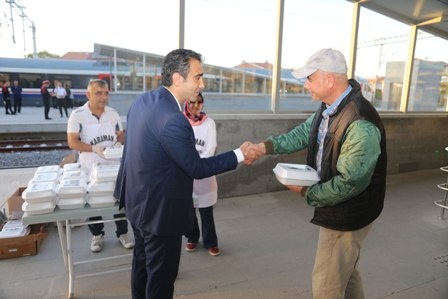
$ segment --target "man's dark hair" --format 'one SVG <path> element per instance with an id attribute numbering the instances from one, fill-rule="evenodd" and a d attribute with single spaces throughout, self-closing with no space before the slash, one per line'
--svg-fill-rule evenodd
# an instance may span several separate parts
<path id="1" fill-rule="evenodd" d="M 190 70 L 190 59 L 195 59 L 202 63 L 202 55 L 191 50 L 185 49 L 176 49 L 167 54 L 164 60 L 161 74 L 162 78 L 162 85 L 168 87 L 173 84 L 172 79 L 172 75 L 177 72 L 184 78 L 187 78 L 188 74 Z"/>

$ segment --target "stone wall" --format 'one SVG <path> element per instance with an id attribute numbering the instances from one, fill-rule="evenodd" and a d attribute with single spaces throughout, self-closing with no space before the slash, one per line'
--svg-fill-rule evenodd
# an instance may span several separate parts
<path id="1" fill-rule="evenodd" d="M 421 115 L 414 114 L 406 115 L 398 115 L 386 114 L 382 116 L 387 136 L 388 173 L 393 174 L 440 167 L 448 164 L 448 153 L 445 149 L 448 145 L 448 115 L 433 114 Z M 306 115 L 279 115 L 225 116 L 221 115 L 211 116 L 216 120 L 218 135 L 218 153 L 238 147 L 245 140 L 259 142 L 271 135 L 275 135 L 286 132 L 305 120 Z M 278 162 L 297 163 L 306 163 L 306 150 L 290 155 L 264 157 L 249 167 L 241 164 L 236 171 L 224 174 L 218 176 L 219 194 L 220 198 L 284 190 L 283 186 L 277 182 L 272 170 Z"/>

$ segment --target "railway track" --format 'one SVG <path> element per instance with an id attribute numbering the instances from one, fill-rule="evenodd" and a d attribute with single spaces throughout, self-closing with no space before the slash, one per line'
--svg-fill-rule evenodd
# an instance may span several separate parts
<path id="1" fill-rule="evenodd" d="M 0 140 L 0 153 L 18 152 L 41 151 L 64 150 L 68 150 L 69 148 L 66 140 L 52 140 L 38 139 L 40 140 L 32 139 L 28 140 Z"/>

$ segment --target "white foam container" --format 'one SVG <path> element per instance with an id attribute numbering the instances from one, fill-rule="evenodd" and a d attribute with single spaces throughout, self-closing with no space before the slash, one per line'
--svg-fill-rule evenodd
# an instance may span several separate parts
<path id="1" fill-rule="evenodd" d="M 309 166 L 308 165 L 300 164 L 278 163 L 273 170 L 276 177 L 279 182 L 285 185 L 310 186 L 320 181 L 320 178 L 316 170 Z"/>
<path id="2" fill-rule="evenodd" d="M 110 181 L 108 182 L 97 183 L 93 182 L 89 182 L 87 186 L 87 192 L 92 196 L 111 195 L 113 194 L 115 187 L 115 181 Z"/>
<path id="3" fill-rule="evenodd" d="M 80 171 L 84 171 L 86 173 L 88 172 L 87 168 L 83 167 L 82 166 L 80 163 L 68 163 L 63 166 L 63 172 Z"/>
<path id="4" fill-rule="evenodd" d="M 86 191 L 86 180 L 81 178 L 82 179 L 65 179 L 61 180 L 59 184 L 56 188 L 56 193 L 57 191 L 58 196 L 63 197 L 69 195 L 73 198 L 76 194 L 80 197 L 85 195 Z"/>
<path id="5" fill-rule="evenodd" d="M 88 204 L 93 208 L 101 208 L 114 206 L 117 200 L 116 198 L 115 198 L 111 195 L 107 196 L 89 196 L 88 200 Z"/>
<path id="6" fill-rule="evenodd" d="M 87 179 L 87 175 L 85 171 L 79 170 L 76 171 L 72 170 L 74 171 L 69 171 L 63 172 L 61 179 L 61 180 L 72 179 L 81 179 L 85 180 Z"/>
<path id="7" fill-rule="evenodd" d="M 41 166 L 36 169 L 36 173 L 49 172 L 54 172 L 61 173 L 62 170 L 59 165 L 49 165 L 47 166 Z"/>
<path id="8" fill-rule="evenodd" d="M 108 164 L 98 163 L 100 164 L 95 164 L 92 168 L 90 179 L 91 181 L 96 182 L 100 182 L 115 181 L 117 177 L 119 170 L 120 164 L 118 163 L 114 163 Z"/>
<path id="9" fill-rule="evenodd" d="M 122 157 L 123 151 L 123 146 L 118 146 L 120 147 L 114 147 L 106 148 L 103 152 L 105 158 L 108 159 L 119 159 Z"/>
<path id="10" fill-rule="evenodd" d="M 28 183 L 28 185 L 35 183 L 46 182 L 50 182 L 57 183 L 60 177 L 60 176 L 58 172 L 43 172 L 39 173 L 35 173 L 33 177 Z"/>
<path id="11" fill-rule="evenodd" d="M 52 213 L 54 210 L 56 205 L 55 205 L 54 201 L 50 201 L 52 202 L 31 203 L 25 202 L 22 205 L 22 210 L 28 214 L 29 215 L 35 215 Z"/>
<path id="12" fill-rule="evenodd" d="M 79 209 L 84 207 L 86 203 L 86 200 L 84 196 L 83 197 L 63 198 L 59 198 L 57 201 L 57 206 L 61 209 Z"/>
<path id="13" fill-rule="evenodd" d="M 25 226 L 21 220 L 8 220 L 3 226 L 3 227 L 0 232 L 0 239 L 4 238 L 21 237 L 29 234 L 30 228 L 28 228 L 26 224 Z"/>
<path id="14" fill-rule="evenodd" d="M 55 189 L 55 183 L 53 182 L 40 182 L 38 183 L 32 183 L 28 185 L 26 189 L 22 192 L 22 197 L 25 201 L 30 203 L 45 202 L 50 200 L 54 200 L 56 196 Z"/>

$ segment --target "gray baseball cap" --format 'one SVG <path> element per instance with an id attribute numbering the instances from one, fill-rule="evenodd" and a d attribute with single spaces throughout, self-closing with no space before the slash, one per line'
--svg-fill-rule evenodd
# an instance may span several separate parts
<path id="1" fill-rule="evenodd" d="M 347 74 L 347 68 L 346 61 L 344 55 L 340 51 L 329 48 L 325 48 L 320 50 L 314 54 L 309 58 L 304 66 L 292 72 L 293 76 L 300 79 L 305 78 L 309 76 L 318 70 L 330 73 L 334 73 Z"/>

